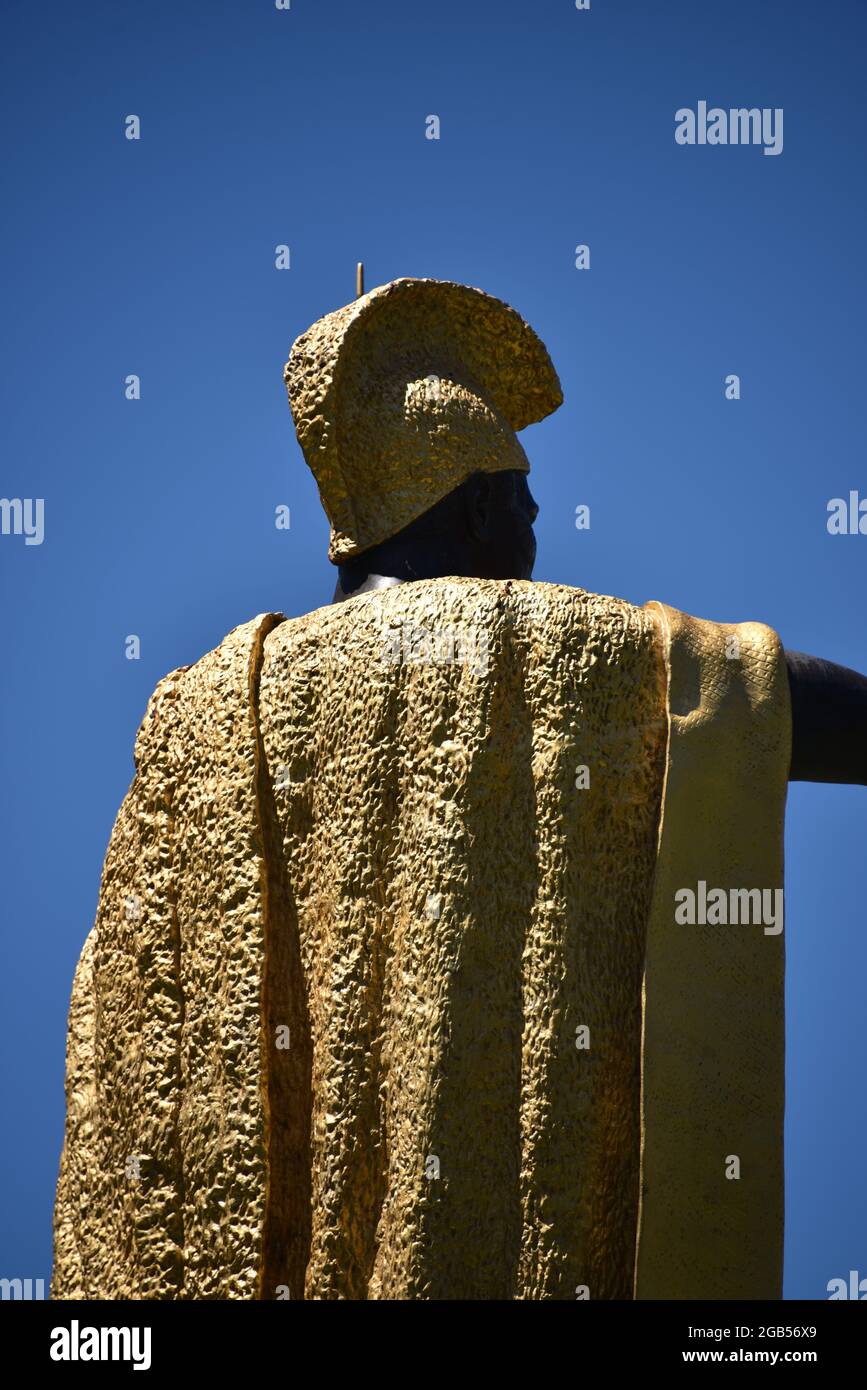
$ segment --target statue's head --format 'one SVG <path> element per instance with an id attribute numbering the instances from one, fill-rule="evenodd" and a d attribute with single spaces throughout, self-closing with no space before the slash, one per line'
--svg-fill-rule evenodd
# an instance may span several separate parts
<path id="1" fill-rule="evenodd" d="M 400 532 L 339 565 L 341 586 L 346 594 L 357 588 L 371 574 L 396 576 L 403 579 L 459 575 L 495 579 L 531 579 L 536 553 L 536 543 L 533 526 L 538 510 L 523 470 L 508 470 L 474 473 Z"/>
<path id="2" fill-rule="evenodd" d="M 299 441 L 316 480 L 331 527 L 330 559 L 340 567 L 342 581 L 373 573 L 423 578 L 439 574 L 471 574 L 486 578 L 530 578 L 536 553 L 532 525 L 538 510 L 525 479 L 530 466 L 516 432 L 549 414 L 563 401 L 560 385 L 544 344 L 512 308 L 482 291 L 443 281 L 402 279 L 374 290 L 317 322 L 294 343 L 284 374 Z"/>

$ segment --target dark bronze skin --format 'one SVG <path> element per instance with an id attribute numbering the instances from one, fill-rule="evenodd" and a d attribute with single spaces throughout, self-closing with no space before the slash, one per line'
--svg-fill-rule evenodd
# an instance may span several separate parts
<path id="1" fill-rule="evenodd" d="M 335 602 L 369 591 L 419 579 L 456 576 L 490 579 L 531 579 L 537 547 L 532 526 L 539 511 L 522 471 L 475 474 L 401 532 L 340 567 Z M 792 706 L 792 747 L 789 780 L 867 785 L 867 676 L 801 652 L 785 651 Z"/>

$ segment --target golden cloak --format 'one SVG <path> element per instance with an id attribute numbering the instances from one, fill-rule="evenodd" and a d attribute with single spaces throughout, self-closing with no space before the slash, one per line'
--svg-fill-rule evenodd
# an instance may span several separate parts
<path id="1" fill-rule="evenodd" d="M 110 837 L 97 917 L 76 972 L 69 1022 L 66 1131 L 55 1214 L 54 1298 L 779 1298 L 783 1218 L 783 937 L 755 925 L 678 925 L 675 894 L 702 882 L 717 890 L 780 890 L 791 718 L 784 658 L 776 634 L 759 624 L 721 625 L 552 584 L 440 578 L 367 594 L 293 620 L 265 614 L 232 632 L 214 652 L 159 682 L 136 740 L 136 774 Z"/>

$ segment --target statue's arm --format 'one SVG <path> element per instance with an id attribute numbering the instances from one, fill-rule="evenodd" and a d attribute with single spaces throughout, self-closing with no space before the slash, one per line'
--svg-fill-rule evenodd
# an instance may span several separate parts
<path id="1" fill-rule="evenodd" d="M 786 650 L 786 657 L 792 709 L 792 752 L 789 780 L 867 785 L 867 677 L 849 669 L 803 653 Z"/>

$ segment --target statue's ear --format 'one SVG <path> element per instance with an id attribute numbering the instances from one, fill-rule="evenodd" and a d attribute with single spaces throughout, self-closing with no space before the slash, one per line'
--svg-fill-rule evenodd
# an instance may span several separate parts
<path id="1" fill-rule="evenodd" d="M 475 542 L 484 542 L 489 539 L 491 524 L 491 516 L 494 498 L 491 475 L 481 471 L 467 479 L 463 488 L 467 530 Z"/>

